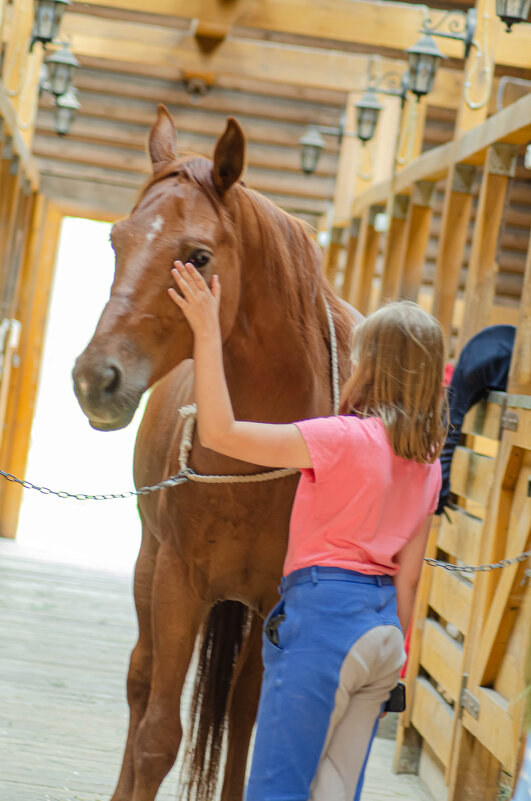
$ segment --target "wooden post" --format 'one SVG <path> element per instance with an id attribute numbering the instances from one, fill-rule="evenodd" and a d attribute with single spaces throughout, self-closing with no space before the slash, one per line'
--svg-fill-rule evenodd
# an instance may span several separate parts
<path id="1" fill-rule="evenodd" d="M 419 181 L 414 186 L 408 211 L 405 254 L 399 291 L 399 296 L 403 299 L 417 302 L 424 266 L 426 249 L 429 241 L 433 207 L 433 200 L 435 189 L 435 183 L 428 181 Z"/>
<path id="2" fill-rule="evenodd" d="M 342 289 L 341 293 L 343 298 L 347 299 L 350 297 L 352 289 L 352 280 L 356 255 L 360 232 L 361 222 L 361 218 L 357 217 L 351 220 L 348 232 L 348 239 Z"/>
<path id="3" fill-rule="evenodd" d="M 380 304 L 397 298 L 400 282 L 403 263 L 405 254 L 407 229 L 406 224 L 409 199 L 409 195 L 394 195 L 388 203 L 388 211 L 390 218 L 390 226 L 386 238 L 383 262 L 383 271 L 380 298 Z"/>
<path id="4" fill-rule="evenodd" d="M 344 120 L 344 134 L 340 147 L 333 204 L 333 225 L 344 228 L 348 226 L 352 202 L 356 186 L 355 177 L 360 159 L 361 143 L 355 134 L 356 129 L 355 108 L 356 95 L 351 93 L 347 97 Z"/>
<path id="5" fill-rule="evenodd" d="M 530 240 L 523 282 L 523 288 L 518 323 L 508 383 L 508 389 L 510 393 L 531 395 L 531 242 Z"/>
<path id="6" fill-rule="evenodd" d="M 451 334 L 454 305 L 467 237 L 473 197 L 472 193 L 476 167 L 465 164 L 452 165 L 446 185 L 434 283 L 434 295 L 433 314 L 439 321 L 448 342 Z"/>
<path id="7" fill-rule="evenodd" d="M 498 272 L 496 257 L 499 230 L 502 219 L 509 177 L 514 175 L 516 163 L 516 146 L 499 143 L 489 148 L 483 174 L 474 228 L 471 253 L 469 261 L 465 297 L 465 311 L 459 339 L 459 350 L 479 331 L 488 324 L 495 294 L 495 284 Z"/>
<path id="8" fill-rule="evenodd" d="M 346 299 L 359 311 L 364 315 L 368 313 L 369 309 L 372 284 L 378 252 L 380 234 L 374 227 L 376 214 L 383 211 L 382 206 L 372 206 L 363 213 L 361 221 L 359 240 L 357 246 L 351 295 Z"/>
<path id="9" fill-rule="evenodd" d="M 343 227 L 333 226 L 331 231 L 329 243 L 326 256 L 326 274 L 330 281 L 333 283 L 339 267 L 340 258 L 344 248 L 344 238 L 345 230 Z"/>
<path id="10" fill-rule="evenodd" d="M 22 290 L 16 310 L 16 317 L 22 323 L 21 336 L 18 351 L 19 367 L 13 371 L 8 393 L 4 435 L 0 449 L 0 463 L 5 470 L 19 476 L 24 476 L 29 446 L 42 352 L 42 343 L 62 215 L 52 203 L 39 195 L 34 205 L 29 236 L 24 260 Z M 22 497 L 22 489 L 19 485 L 4 481 L 0 486 L 0 536 L 15 538 L 19 512 Z"/>
<path id="11" fill-rule="evenodd" d="M 497 37 L 500 27 L 496 14 L 495 0 L 476 0 L 475 6 L 477 18 L 476 29 L 473 40 L 479 44 L 479 51 L 476 45 L 472 47 L 465 63 L 463 91 L 456 121 L 456 134 L 459 135 L 471 130 L 483 122 L 487 118 L 489 101 L 492 89 L 494 73 Z"/>

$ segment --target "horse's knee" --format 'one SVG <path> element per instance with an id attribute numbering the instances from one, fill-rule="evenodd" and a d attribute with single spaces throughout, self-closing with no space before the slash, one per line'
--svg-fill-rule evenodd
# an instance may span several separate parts
<path id="1" fill-rule="evenodd" d="M 178 712 L 174 715 L 167 710 L 160 708 L 156 710 L 148 709 L 140 725 L 135 746 L 135 776 L 142 776 L 145 781 L 161 781 L 170 770 L 176 759 L 182 735 L 182 729 Z"/>
<path id="2" fill-rule="evenodd" d="M 127 680 L 127 697 L 129 705 L 141 703 L 145 705 L 149 696 L 151 680 L 151 656 L 140 650 L 137 645 L 131 654 L 129 670 Z"/>

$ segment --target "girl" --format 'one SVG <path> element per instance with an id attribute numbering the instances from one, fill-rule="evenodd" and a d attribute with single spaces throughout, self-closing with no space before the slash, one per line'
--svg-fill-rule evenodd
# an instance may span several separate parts
<path id="1" fill-rule="evenodd" d="M 220 282 L 214 275 L 210 289 L 192 265 L 176 262 L 173 276 L 182 294 L 170 287 L 169 295 L 183 312 L 194 333 L 195 384 L 198 412 L 198 433 L 202 445 L 237 459 L 264 466 L 301 468 L 301 475 L 291 515 L 289 541 L 281 587 L 281 600 L 265 620 L 263 647 L 264 670 L 252 764 L 246 794 L 246 801 L 349 801 L 360 798 L 366 760 L 382 707 L 396 683 L 404 657 L 402 633 L 408 629 L 432 515 L 437 504 L 442 477 L 438 457 L 445 439 L 442 387 L 444 352 L 441 330 L 434 318 L 409 301 L 391 304 L 370 315 L 356 330 L 353 373 L 343 390 L 340 416 L 308 420 L 283 425 L 236 421 L 224 377 L 219 322 Z"/>

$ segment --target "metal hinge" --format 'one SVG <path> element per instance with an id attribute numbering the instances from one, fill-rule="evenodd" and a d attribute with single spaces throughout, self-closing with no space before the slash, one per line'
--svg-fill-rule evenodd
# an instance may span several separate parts
<path id="1" fill-rule="evenodd" d="M 502 414 L 500 422 L 500 428 L 503 429 L 513 431 L 517 431 L 518 427 L 519 417 L 518 413 L 513 411 L 505 410 Z"/>
<path id="2" fill-rule="evenodd" d="M 462 681 L 459 704 L 462 708 L 466 709 L 476 720 L 479 718 L 480 704 L 478 700 L 466 687 L 468 678 L 468 674 L 463 674 Z"/>

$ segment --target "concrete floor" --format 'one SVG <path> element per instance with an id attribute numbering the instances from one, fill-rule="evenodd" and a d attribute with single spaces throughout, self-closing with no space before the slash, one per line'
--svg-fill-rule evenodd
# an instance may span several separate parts
<path id="1" fill-rule="evenodd" d="M 130 577 L 41 561 L 22 551 L 16 543 L 0 539 L 0 801 L 108 801 L 113 790 L 120 764 L 127 723 L 125 679 L 130 651 L 136 639 L 136 625 L 132 600 Z M 392 723 L 390 719 L 386 725 L 387 737 L 377 737 L 369 762 L 362 801 L 389 801 L 396 799 L 415 801 L 432 801 L 416 776 L 391 774 L 394 741 L 388 738 Z M 175 801 L 178 795 L 175 775 L 170 774 L 160 790 L 157 801 Z"/>

